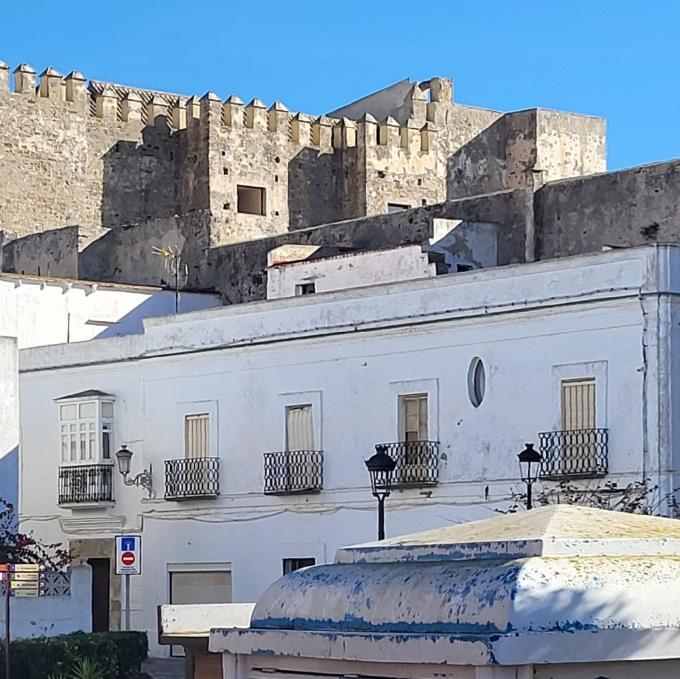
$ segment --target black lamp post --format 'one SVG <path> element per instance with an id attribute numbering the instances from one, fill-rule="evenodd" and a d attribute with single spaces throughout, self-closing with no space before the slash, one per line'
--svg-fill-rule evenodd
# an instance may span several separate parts
<path id="1" fill-rule="evenodd" d="M 385 537 L 384 524 L 384 499 L 390 495 L 392 483 L 392 476 L 397 462 L 387 454 L 385 445 L 377 445 L 375 454 L 365 461 L 371 480 L 372 494 L 378 501 L 378 540 L 383 540 Z"/>
<path id="2" fill-rule="evenodd" d="M 526 506 L 527 510 L 532 509 L 532 485 L 537 480 L 542 458 L 541 454 L 534 449 L 534 444 L 527 443 L 525 449 L 518 454 L 520 466 L 520 472 L 521 478 L 527 486 L 527 497 Z"/>

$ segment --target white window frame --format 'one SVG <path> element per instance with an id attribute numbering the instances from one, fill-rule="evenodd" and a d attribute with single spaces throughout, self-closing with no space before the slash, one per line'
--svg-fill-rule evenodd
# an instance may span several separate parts
<path id="1" fill-rule="evenodd" d="M 102 394 L 92 396 L 54 399 L 57 406 L 59 465 L 63 467 L 72 467 L 105 464 L 114 465 L 114 418 L 115 396 Z M 80 438 L 81 428 L 84 424 L 93 424 L 94 439 L 91 451 L 91 457 L 82 460 L 81 453 Z M 75 457 L 64 458 L 64 436 L 75 436 Z M 63 408 L 76 407 L 76 417 L 72 419 L 62 419 Z M 94 405 L 94 417 L 84 417 L 80 415 L 81 408 L 88 405 Z M 105 432 L 108 432 L 109 450 L 109 457 L 104 459 L 103 440 Z M 105 415 L 103 411 L 105 405 L 111 405 L 112 416 Z M 64 427 L 74 427 L 73 431 L 65 432 Z M 89 426 L 86 432 L 89 441 Z"/>
<path id="2" fill-rule="evenodd" d="M 314 446 L 313 450 L 323 450 L 322 423 L 322 391 L 304 391 L 302 392 L 294 392 L 279 394 L 278 402 L 281 421 L 280 429 L 282 437 L 282 444 L 281 451 L 285 451 L 287 444 L 287 422 L 288 408 L 298 406 L 310 405 L 312 409 L 312 416 L 314 440 Z"/>
<path id="3" fill-rule="evenodd" d="M 389 382 L 389 392 L 393 402 L 393 407 L 389 409 L 390 417 L 388 424 L 388 431 L 394 432 L 394 436 L 383 437 L 385 441 L 399 441 L 402 430 L 401 422 L 402 412 L 401 397 L 415 395 L 426 395 L 428 400 L 428 441 L 439 441 L 439 378 L 422 379 Z"/>
<path id="4" fill-rule="evenodd" d="M 177 430 L 175 438 L 177 442 L 177 458 L 186 458 L 186 418 L 189 416 L 202 415 L 208 415 L 209 419 L 208 436 L 208 446 L 207 457 L 219 457 L 219 435 L 218 400 L 198 400 L 192 401 L 181 402 L 177 404 L 176 416 Z"/>

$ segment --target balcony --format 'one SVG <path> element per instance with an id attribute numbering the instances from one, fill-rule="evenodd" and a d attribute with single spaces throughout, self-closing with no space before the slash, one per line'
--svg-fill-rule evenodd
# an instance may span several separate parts
<path id="1" fill-rule="evenodd" d="M 264 494 L 290 494 L 320 491 L 323 487 L 323 451 L 309 450 L 297 450 L 268 453 L 264 453 Z"/>
<path id="2" fill-rule="evenodd" d="M 87 504 L 113 502 L 113 466 L 109 463 L 99 465 L 84 465 L 59 468 L 59 482 L 58 505 L 82 505 Z"/>
<path id="3" fill-rule="evenodd" d="M 164 496 L 166 500 L 184 500 L 206 498 L 213 498 L 219 495 L 220 459 L 216 457 L 207 457 L 203 458 L 185 458 L 165 461 L 165 492 Z"/>
<path id="4" fill-rule="evenodd" d="M 539 451 L 543 458 L 539 475 L 541 479 L 562 481 L 560 480 L 598 478 L 606 475 L 608 471 L 608 429 L 599 428 L 546 432 L 538 433 Z"/>
<path id="5" fill-rule="evenodd" d="M 433 485 L 438 483 L 439 442 L 430 441 L 411 441 L 409 442 L 398 442 L 379 444 L 383 446 L 386 452 L 396 463 L 393 479 L 393 487 L 415 487 Z"/>

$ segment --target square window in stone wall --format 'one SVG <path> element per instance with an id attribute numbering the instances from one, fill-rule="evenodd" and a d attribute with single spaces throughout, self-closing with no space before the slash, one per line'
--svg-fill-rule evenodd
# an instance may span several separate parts
<path id="1" fill-rule="evenodd" d="M 239 213 L 251 214 L 264 216 L 266 213 L 266 193 L 265 188 L 239 185 L 237 187 L 237 209 Z"/>

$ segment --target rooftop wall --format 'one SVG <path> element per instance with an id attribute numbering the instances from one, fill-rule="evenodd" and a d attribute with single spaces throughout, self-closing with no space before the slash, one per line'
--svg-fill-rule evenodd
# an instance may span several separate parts
<path id="1" fill-rule="evenodd" d="M 542 187 L 535 195 L 537 254 L 541 259 L 601 250 L 605 246 L 626 247 L 657 242 L 678 242 L 680 238 L 680 160 L 638 167 L 622 171 L 552 182 Z"/>

